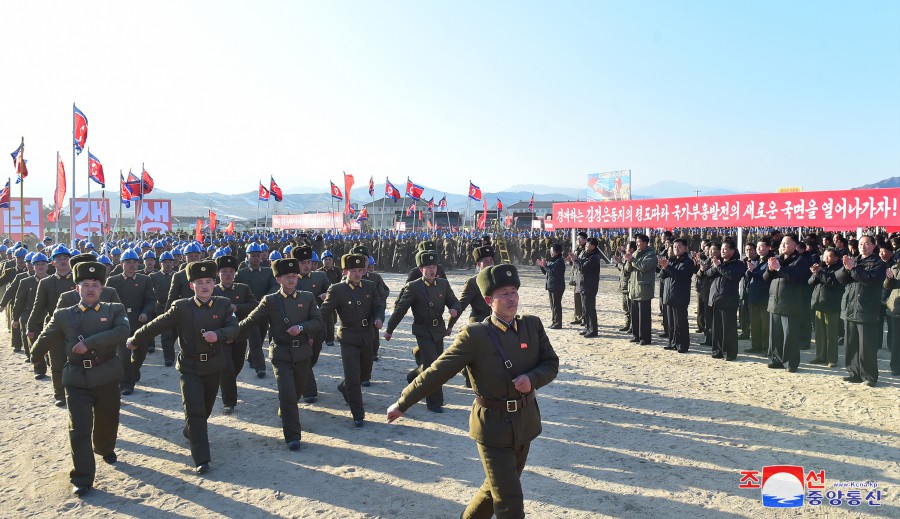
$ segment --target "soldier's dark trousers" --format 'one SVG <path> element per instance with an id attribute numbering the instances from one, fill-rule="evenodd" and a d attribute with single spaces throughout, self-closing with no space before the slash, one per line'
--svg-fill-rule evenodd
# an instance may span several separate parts
<path id="1" fill-rule="evenodd" d="M 14 351 L 17 352 L 21 351 L 23 348 L 23 336 L 26 341 L 28 337 L 22 333 L 22 329 L 21 325 L 19 328 L 14 328 L 10 327 L 11 339 L 12 346 Z M 8 314 L 12 314 L 11 307 L 6 309 Z"/>
<path id="2" fill-rule="evenodd" d="M 624 328 L 630 328 L 632 323 L 631 314 L 631 302 L 627 294 L 628 293 L 622 293 L 622 308 L 625 313 L 626 321 Z"/>
<path id="3" fill-rule="evenodd" d="M 324 316 L 323 318 L 325 322 L 325 342 L 333 343 L 335 339 L 335 328 L 337 315 L 333 313 L 328 316 Z"/>
<path id="4" fill-rule="evenodd" d="M 669 321 L 669 314 L 667 308 L 668 305 L 660 303 L 660 307 L 662 314 L 662 319 L 663 333 L 666 338 L 670 337 L 670 327 L 671 325 Z"/>
<path id="5" fill-rule="evenodd" d="M 895 317 L 889 316 L 893 324 L 893 332 L 889 346 L 890 350 L 890 367 L 892 374 L 897 375 L 900 371 L 900 317 Z"/>
<path id="6" fill-rule="evenodd" d="M 877 351 L 883 340 L 883 328 L 879 322 L 869 323 L 862 323 L 847 320 L 846 324 L 845 341 L 845 365 L 851 376 L 857 377 L 867 382 L 874 382 L 878 381 Z"/>
<path id="7" fill-rule="evenodd" d="M 674 347 L 680 351 L 688 351 L 690 343 L 688 316 L 688 309 L 687 305 L 666 305 L 668 315 L 669 329 L 669 345 Z"/>
<path id="8" fill-rule="evenodd" d="M 799 347 L 799 328 L 798 319 L 806 318 L 806 312 L 796 315 L 786 315 L 770 313 L 770 344 L 768 352 L 768 356 L 775 362 L 785 365 L 790 368 L 798 368 L 800 358 Z"/>
<path id="9" fill-rule="evenodd" d="M 140 369 L 146 357 L 147 353 L 145 348 L 141 347 L 135 350 L 129 350 L 124 343 L 117 346 L 117 354 L 123 365 L 124 376 L 120 384 L 121 389 L 134 389 L 135 385 L 140 379 Z"/>
<path id="10" fill-rule="evenodd" d="M 221 377 L 221 371 L 216 371 L 208 375 L 201 375 L 181 372 L 180 381 L 186 423 L 184 431 L 190 442 L 191 455 L 195 466 L 210 461 L 211 457 L 208 437 L 207 422 L 213 408 L 219 388 Z"/>
<path id="11" fill-rule="evenodd" d="M 766 303 L 750 304 L 750 330 L 751 348 L 756 352 L 762 353 L 768 350 L 770 320 Z"/>
<path id="12" fill-rule="evenodd" d="M 631 309 L 633 337 L 641 341 L 651 341 L 651 304 L 650 300 L 639 301 L 633 300 Z"/>
<path id="13" fill-rule="evenodd" d="M 317 384 L 313 369 L 317 363 L 321 353 L 326 335 L 324 331 L 319 331 L 313 339 L 312 352 L 312 357 L 309 359 L 308 374 L 305 379 L 305 385 L 302 389 L 302 396 L 305 398 L 318 396 L 318 391 Z"/>
<path id="14" fill-rule="evenodd" d="M 284 439 L 288 442 L 301 439 L 301 427 L 298 406 L 298 401 L 307 383 L 307 378 L 310 371 L 310 359 L 298 362 L 290 362 L 278 361 L 273 359 L 272 364 L 277 386 Z"/>
<path id="15" fill-rule="evenodd" d="M 428 368 L 443 352 L 443 340 L 437 341 L 434 333 L 430 335 L 415 335 L 418 347 L 418 351 L 416 360 L 421 372 Z M 444 399 L 442 389 L 440 388 L 435 391 L 426 397 L 426 404 L 429 409 L 442 407 L 444 403 Z"/>
<path id="16" fill-rule="evenodd" d="M 574 321 L 583 321 L 583 310 L 582 305 L 581 294 L 579 291 L 575 291 L 574 296 Z"/>
<path id="17" fill-rule="evenodd" d="M 173 362 L 176 360 L 175 345 L 176 336 L 174 330 L 168 330 L 163 332 L 160 336 L 164 360 Z"/>
<path id="18" fill-rule="evenodd" d="M 350 407 L 353 419 L 364 419 L 365 415 L 362 398 L 361 377 L 364 372 L 371 373 L 373 358 L 372 348 L 370 344 L 346 344 L 341 341 L 341 353 L 344 378 L 339 387 L 346 401 Z"/>
<path id="19" fill-rule="evenodd" d="M 70 451 L 73 462 L 73 468 L 70 472 L 70 481 L 74 486 L 89 486 L 93 485 L 96 468 L 94 453 L 103 456 L 114 452 L 119 421 L 120 399 L 118 383 L 114 383 L 89 389 L 66 386 L 65 391 L 69 420 Z"/>
<path id="20" fill-rule="evenodd" d="M 249 338 L 248 353 L 248 358 L 251 368 L 258 372 L 266 370 L 265 355 L 263 349 L 263 343 L 265 340 L 268 329 L 268 322 L 262 322 L 259 327 L 259 331 L 258 335 L 254 334 L 250 334 Z"/>
<path id="21" fill-rule="evenodd" d="M 594 292 L 582 292 L 581 296 L 582 304 L 582 313 L 585 330 L 586 330 L 590 333 L 596 333 L 598 330 L 598 320 L 596 308 L 596 300 L 597 294 Z"/>
<path id="22" fill-rule="evenodd" d="M 722 354 L 726 359 L 733 359 L 737 357 L 738 344 L 737 333 L 737 309 L 729 308 L 712 307 L 713 311 L 712 336 L 712 354 Z"/>
<path id="23" fill-rule="evenodd" d="M 378 356 L 378 354 L 380 347 L 380 343 L 379 330 L 374 327 L 374 324 L 372 324 L 372 330 L 374 335 L 373 348 L 373 358 Z M 368 380 L 367 378 L 363 380 Z"/>
<path id="24" fill-rule="evenodd" d="M 563 291 L 548 291 L 551 311 L 551 326 L 562 326 L 562 301 Z"/>
<path id="25" fill-rule="evenodd" d="M 486 476 L 485 480 L 473 497 L 462 515 L 466 519 L 488 519 L 494 516 L 498 519 L 517 519 L 524 518 L 524 498 L 520 478 L 525 466 L 530 447 L 530 443 L 515 447 L 492 447 L 476 443 Z"/>
<path id="26" fill-rule="evenodd" d="M 821 361 L 837 364 L 838 360 L 838 330 L 840 323 L 840 316 L 838 311 L 832 312 L 828 312 L 816 311 L 815 331 L 816 353 L 816 358 Z"/>
<path id="27" fill-rule="evenodd" d="M 221 379 L 221 395 L 223 406 L 236 406 L 238 397 L 237 392 L 236 378 L 243 369 L 248 344 L 247 340 L 240 340 L 232 343 L 223 345 L 221 351 L 224 358 L 224 366 Z"/>
<path id="28" fill-rule="evenodd" d="M 23 347 L 26 357 L 30 359 L 30 352 L 31 340 L 25 334 L 21 334 Z M 25 323 L 20 322 L 20 330 L 25 328 Z"/>
<path id="29" fill-rule="evenodd" d="M 706 331 L 706 303 L 702 301 L 702 299 L 700 296 L 700 292 L 696 292 L 696 320 L 697 330 Z"/>
<path id="30" fill-rule="evenodd" d="M 48 361 L 49 355 L 41 358 L 39 362 L 33 367 L 34 374 L 39 374 L 46 375 L 48 368 Z M 33 340 L 24 335 L 23 340 L 30 345 L 33 341 Z"/>
<path id="31" fill-rule="evenodd" d="M 741 335 L 745 335 L 749 334 L 750 326 L 750 315 L 749 304 L 746 299 L 742 299 L 740 302 L 738 317 L 739 326 L 741 331 Z"/>

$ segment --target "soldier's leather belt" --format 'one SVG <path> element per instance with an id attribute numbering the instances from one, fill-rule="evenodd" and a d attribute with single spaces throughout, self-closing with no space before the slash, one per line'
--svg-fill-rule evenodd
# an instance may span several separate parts
<path id="1" fill-rule="evenodd" d="M 304 344 L 308 344 L 308 341 L 299 339 L 294 339 L 287 341 L 275 341 L 275 346 L 279 347 L 292 348 L 298 348 Z"/>
<path id="2" fill-rule="evenodd" d="M 201 353 L 188 353 L 182 352 L 181 355 L 197 360 L 201 362 L 208 362 L 209 358 L 214 356 L 218 354 L 218 350 L 210 350 L 212 351 Z"/>
<path id="3" fill-rule="evenodd" d="M 75 360 L 69 359 L 68 363 L 72 365 L 77 366 L 88 369 L 101 365 L 106 362 L 117 356 L 115 352 L 109 354 L 98 356 L 88 359 Z"/>
<path id="4" fill-rule="evenodd" d="M 476 402 L 481 406 L 488 409 L 497 410 L 503 410 L 509 412 L 516 412 L 522 408 L 527 406 L 534 402 L 536 397 L 534 392 L 532 392 L 514 400 L 507 400 L 503 401 L 499 400 L 489 400 L 477 395 L 475 398 Z"/>
<path id="5" fill-rule="evenodd" d="M 431 324 L 433 328 L 434 327 L 439 327 L 441 324 L 440 319 L 436 319 L 438 318 L 434 319 L 433 319 Z"/>

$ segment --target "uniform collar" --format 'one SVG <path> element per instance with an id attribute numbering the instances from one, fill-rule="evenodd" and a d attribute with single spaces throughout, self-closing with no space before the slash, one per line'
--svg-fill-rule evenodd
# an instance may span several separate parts
<path id="1" fill-rule="evenodd" d="M 293 298 L 291 299 L 296 299 L 298 294 L 299 293 L 295 290 L 290 294 L 285 294 L 282 288 L 281 290 L 280 288 L 279 293 L 284 299 Z"/>
<path id="2" fill-rule="evenodd" d="M 72 272 L 70 271 L 65 275 L 61 275 L 57 272 L 54 273 L 55 276 L 60 279 L 71 279 L 72 277 Z"/>
<path id="3" fill-rule="evenodd" d="M 517 320 L 514 318 L 512 322 L 508 323 L 504 321 L 495 315 L 492 314 L 490 320 L 491 318 L 491 323 L 501 331 L 505 334 L 511 327 L 514 332 L 518 332 Z"/>
<path id="4" fill-rule="evenodd" d="M 212 296 L 207 302 L 203 302 L 195 295 L 193 299 L 194 303 L 198 308 L 201 307 L 205 306 L 209 308 L 213 307 L 213 300 Z"/>
<path id="5" fill-rule="evenodd" d="M 101 306 L 99 302 L 97 303 L 92 307 L 86 306 L 84 302 L 80 301 L 78 305 L 78 307 L 81 312 L 85 312 L 90 309 L 94 310 L 95 312 L 99 312 Z"/>
<path id="6" fill-rule="evenodd" d="M 361 288 L 362 285 L 361 280 L 358 284 L 354 284 L 351 280 L 350 282 L 349 278 L 347 282 L 351 289 L 351 290 L 355 290 L 356 289 Z"/>
<path id="7" fill-rule="evenodd" d="M 427 281 L 423 276 L 422 280 L 426 287 L 430 287 L 437 284 L 437 277 L 435 277 L 431 282 Z"/>
<path id="8" fill-rule="evenodd" d="M 234 283 L 231 284 L 233 285 L 227 286 L 222 283 L 219 283 L 217 286 L 222 290 L 234 290 Z"/>
<path id="9" fill-rule="evenodd" d="M 305 274 L 298 274 L 298 279 L 306 279 L 311 278 L 312 273 L 311 272 L 304 275 Z"/>

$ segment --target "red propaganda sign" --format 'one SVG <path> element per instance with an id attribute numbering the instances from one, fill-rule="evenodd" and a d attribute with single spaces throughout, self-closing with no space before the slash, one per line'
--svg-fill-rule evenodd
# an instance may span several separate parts
<path id="1" fill-rule="evenodd" d="M 22 206 L 20 198 L 12 198 L 8 209 L 0 209 L 0 233 L 8 235 L 13 240 L 18 241 L 23 240 L 22 235 L 22 224 L 23 222 L 21 210 Z M 24 233 L 26 237 L 30 234 L 37 236 L 39 240 L 43 240 L 44 236 L 42 205 L 42 198 L 24 198 Z"/>
<path id="2" fill-rule="evenodd" d="M 155 199 L 137 201 L 138 211 L 136 221 L 136 228 L 138 233 L 144 232 L 148 233 L 159 232 L 170 232 L 172 228 L 171 200 Z"/>
<path id="3" fill-rule="evenodd" d="M 286 229 L 344 229 L 343 213 L 339 212 L 321 213 L 272 215 L 272 226 L 277 229 L 281 230 Z M 361 227 L 358 222 L 351 220 L 348 227 L 352 230 L 357 230 Z"/>
<path id="4" fill-rule="evenodd" d="M 108 227 L 109 222 L 108 218 L 110 205 L 109 200 L 100 198 L 96 199 L 78 198 L 70 201 L 70 210 L 73 217 L 74 231 L 73 238 L 78 239 L 87 239 L 93 234 L 100 235 L 104 234 L 103 230 Z"/>
<path id="5" fill-rule="evenodd" d="M 553 203 L 554 228 L 660 228 L 693 227 L 840 227 L 891 226 L 900 221 L 900 188 L 830 191 L 773 193 L 619 201 Z"/>

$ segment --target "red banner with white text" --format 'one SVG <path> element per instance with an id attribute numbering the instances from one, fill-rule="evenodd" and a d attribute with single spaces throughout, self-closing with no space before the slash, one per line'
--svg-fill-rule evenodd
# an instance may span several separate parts
<path id="1" fill-rule="evenodd" d="M 800 227 L 851 228 L 873 226 L 895 226 L 900 220 L 900 188 L 830 191 L 746 194 L 722 196 L 671 198 L 623 201 L 553 203 L 554 228 L 667 228 L 692 227 Z"/>
<path id="2" fill-rule="evenodd" d="M 5 209 L 0 209 L 0 234 L 7 235 L 13 240 L 17 241 L 22 240 L 22 207 L 20 198 L 11 198 L 9 208 Z M 30 198 L 26 197 L 24 200 L 24 232 L 26 237 L 30 234 L 36 236 L 39 240 L 43 240 L 44 236 L 42 204 L 42 198 Z"/>
<path id="3" fill-rule="evenodd" d="M 86 239 L 92 235 L 104 235 L 104 230 L 109 224 L 108 218 L 110 207 L 109 200 L 104 198 L 79 198 L 75 199 L 70 199 L 70 209 L 74 222 L 74 232 L 71 236 L 76 239 Z"/>
<path id="4" fill-rule="evenodd" d="M 337 212 L 332 213 L 285 214 L 272 216 L 272 227 L 279 230 L 288 229 L 313 229 L 326 230 L 331 229 L 340 230 L 344 228 L 343 213 Z M 359 230 L 361 225 L 357 222 L 351 219 L 349 226 L 350 230 Z"/>
<path id="5" fill-rule="evenodd" d="M 140 206 L 138 213 L 136 224 L 137 232 L 153 233 L 158 232 L 164 233 L 172 231 L 172 221 L 171 200 L 157 199 L 147 199 L 137 201 Z"/>

